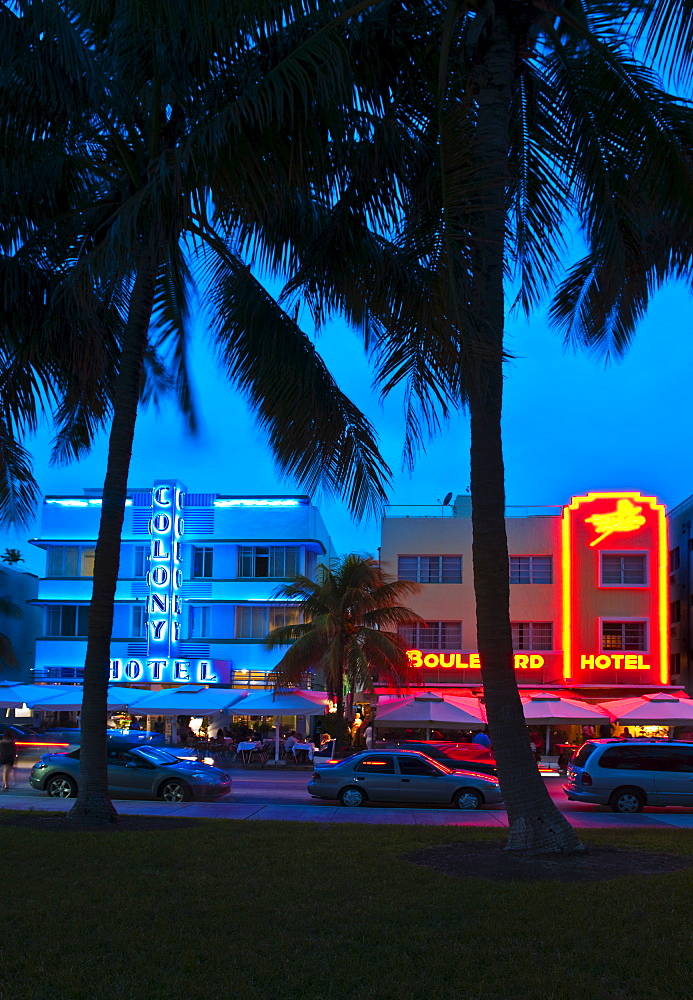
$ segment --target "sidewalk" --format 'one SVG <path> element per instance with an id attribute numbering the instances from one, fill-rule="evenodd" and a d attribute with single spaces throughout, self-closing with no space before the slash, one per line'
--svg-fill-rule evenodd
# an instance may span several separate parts
<path id="1" fill-rule="evenodd" d="M 451 826 L 508 827 L 505 810 L 483 809 L 476 811 L 457 811 L 452 809 L 377 807 L 370 806 L 350 810 L 333 803 L 309 801 L 304 805 L 257 803 L 235 803 L 229 799 L 211 803 L 195 802 L 172 804 L 159 801 L 118 800 L 114 803 L 119 814 L 148 816 L 247 820 L 273 820 L 301 822 Z M 693 813 L 643 813 L 625 816 L 607 812 L 566 812 L 566 818 L 578 829 L 633 829 L 672 828 L 693 829 Z M 74 800 L 54 799 L 43 796 L 30 797 L 10 793 L 0 797 L 0 809 L 27 811 L 69 811 Z"/>

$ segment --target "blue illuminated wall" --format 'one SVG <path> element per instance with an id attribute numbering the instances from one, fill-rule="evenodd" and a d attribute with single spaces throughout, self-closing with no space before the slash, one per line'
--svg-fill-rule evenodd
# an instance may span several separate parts
<path id="1" fill-rule="evenodd" d="M 154 684 L 191 682 L 263 686 L 282 652 L 263 648 L 267 630 L 287 620 L 295 611 L 275 597 L 276 588 L 296 573 L 312 575 L 317 564 L 334 558 L 333 546 L 317 509 L 306 496 L 241 497 L 188 491 L 183 483 L 174 479 L 155 481 L 150 488 L 130 490 L 126 507 L 111 651 L 111 674 L 113 681 Z M 37 604 L 44 619 L 43 633 L 37 642 L 35 680 L 80 680 L 86 645 L 86 615 L 92 587 L 93 555 L 100 510 L 100 490 L 85 490 L 83 496 L 50 496 L 44 501 L 41 537 L 32 541 L 46 551 L 46 573 L 40 580 Z"/>

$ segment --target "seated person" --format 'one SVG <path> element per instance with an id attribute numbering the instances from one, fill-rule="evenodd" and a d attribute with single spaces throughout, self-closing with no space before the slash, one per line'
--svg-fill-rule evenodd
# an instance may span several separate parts
<path id="1" fill-rule="evenodd" d="M 294 746 L 298 741 L 296 731 L 291 731 L 288 735 L 285 741 L 284 746 L 284 750 L 287 754 L 293 751 Z"/>

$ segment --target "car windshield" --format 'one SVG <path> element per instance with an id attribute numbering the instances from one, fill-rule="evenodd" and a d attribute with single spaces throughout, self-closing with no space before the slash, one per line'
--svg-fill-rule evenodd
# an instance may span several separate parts
<path id="1" fill-rule="evenodd" d="M 131 751 L 135 754 L 144 757 L 152 763 L 158 766 L 172 764 L 180 763 L 180 759 L 169 751 L 163 749 L 151 747 L 143 747 L 139 746 Z"/>

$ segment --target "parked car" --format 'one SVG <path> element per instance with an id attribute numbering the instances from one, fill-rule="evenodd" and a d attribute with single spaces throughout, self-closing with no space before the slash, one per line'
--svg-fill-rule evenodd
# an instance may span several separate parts
<path id="1" fill-rule="evenodd" d="M 391 749 L 405 749 L 418 751 L 451 767 L 493 775 L 497 775 L 495 758 L 489 749 L 478 744 L 440 741 L 387 740 L 378 742 L 376 748 Z"/>
<path id="2" fill-rule="evenodd" d="M 568 780 L 563 788 L 569 800 L 608 805 L 618 813 L 637 813 L 646 805 L 668 806 L 673 805 L 693 806 L 693 745 L 685 741 L 641 738 L 625 740 L 612 738 L 591 740 L 583 744 L 568 764 L 567 773 Z"/>
<path id="3" fill-rule="evenodd" d="M 358 753 L 341 761 L 316 768 L 307 788 L 312 797 L 338 800 L 345 807 L 359 807 L 370 801 L 450 804 L 460 809 L 479 809 L 482 805 L 500 803 L 502 798 L 498 781 L 491 776 L 454 769 L 421 753 L 405 750 L 379 752 L 371 751 Z"/>
<path id="4" fill-rule="evenodd" d="M 229 793 L 232 778 L 219 768 L 197 761 L 182 760 L 168 749 L 147 745 L 136 746 L 124 738 L 109 741 L 107 753 L 108 789 L 113 796 L 145 793 L 174 803 L 192 798 L 213 798 Z M 33 788 L 44 791 L 50 796 L 60 798 L 77 796 L 80 778 L 80 749 L 68 753 L 44 755 L 32 768 L 29 781 Z"/>
<path id="5" fill-rule="evenodd" d="M 134 744 L 139 742 L 146 743 L 165 744 L 165 738 L 163 734 L 157 732 L 142 730 L 131 730 L 125 731 L 114 728 L 106 728 L 106 735 L 108 740 L 126 737 Z M 81 745 L 81 732 L 80 728 L 60 727 L 54 727 L 46 731 L 45 736 L 74 745 Z"/>

